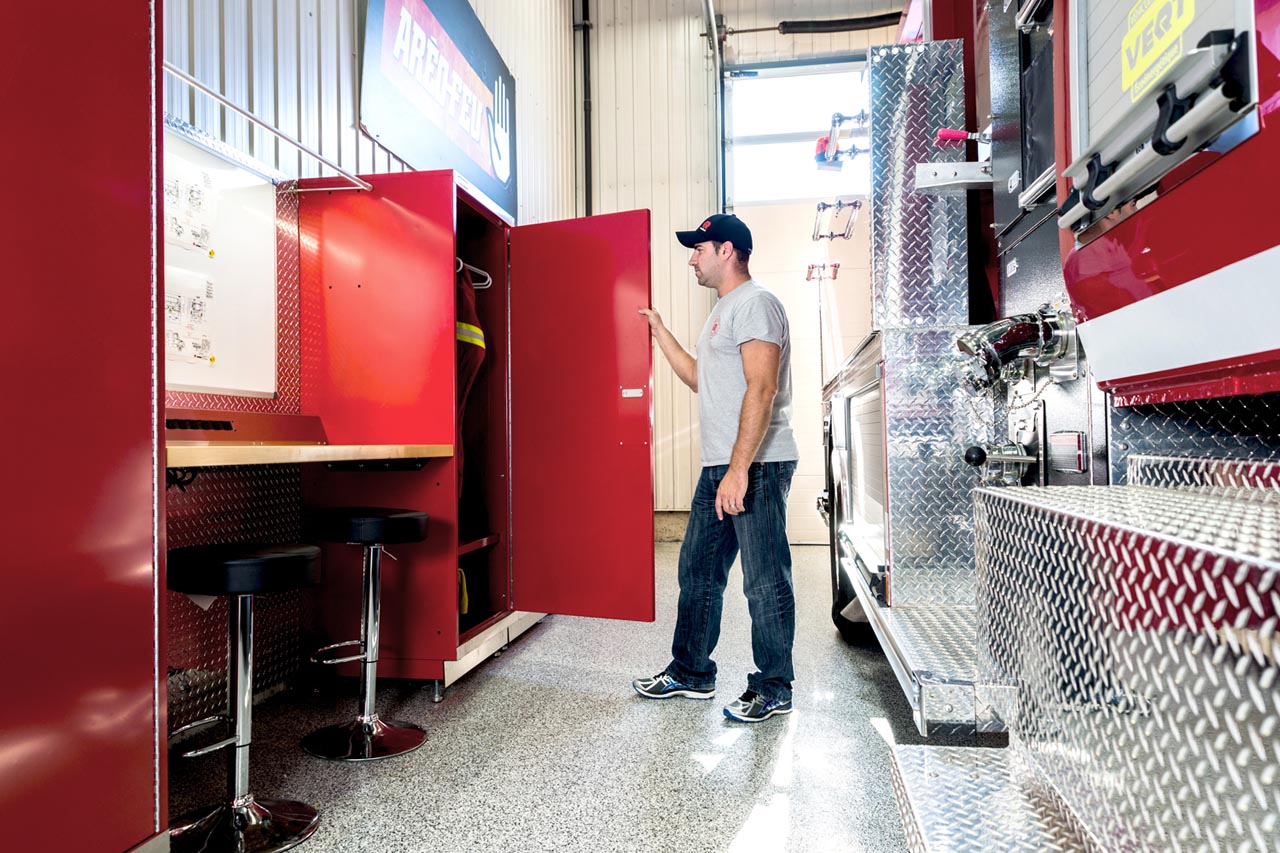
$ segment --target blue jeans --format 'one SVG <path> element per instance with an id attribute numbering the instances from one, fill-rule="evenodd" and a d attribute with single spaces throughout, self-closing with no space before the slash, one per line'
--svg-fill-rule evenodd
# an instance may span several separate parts
<path id="1" fill-rule="evenodd" d="M 714 687 L 717 669 L 710 657 L 719 638 L 724 592 L 732 564 L 741 551 L 744 589 L 752 622 L 752 650 L 757 671 L 748 675 L 748 688 L 769 699 L 790 700 L 793 677 L 792 649 L 795 631 L 795 609 L 791 558 L 786 529 L 786 501 L 797 462 L 788 461 L 751 464 L 743 512 L 735 516 L 725 513 L 723 521 L 716 517 L 715 497 L 728 465 L 703 467 L 695 492 L 679 560 L 680 592 L 671 663 L 665 668 L 669 675 L 692 688 Z"/>

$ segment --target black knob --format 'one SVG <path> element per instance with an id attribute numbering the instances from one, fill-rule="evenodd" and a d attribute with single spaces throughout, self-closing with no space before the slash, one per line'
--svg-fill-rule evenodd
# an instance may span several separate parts
<path id="1" fill-rule="evenodd" d="M 985 449 L 980 446 L 972 446 L 967 449 L 964 455 L 964 461 L 968 464 L 974 467 L 980 467 L 985 464 L 987 457 Z"/>

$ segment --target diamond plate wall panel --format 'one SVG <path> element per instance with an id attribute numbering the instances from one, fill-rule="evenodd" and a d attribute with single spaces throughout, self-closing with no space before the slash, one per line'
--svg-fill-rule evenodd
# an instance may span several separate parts
<path id="1" fill-rule="evenodd" d="M 1131 455 L 1210 457 L 1222 459 L 1251 459 L 1255 461 L 1280 461 L 1280 394 L 1238 397 L 1111 409 L 1110 415 L 1111 482 L 1122 484 L 1127 482 L 1128 460 Z"/>
<path id="2" fill-rule="evenodd" d="M 1140 851 L 1280 851 L 1280 654 L 1275 635 L 1280 609 L 1280 490 L 1254 490 L 1227 495 L 1138 486 L 1006 490 L 980 489 L 975 493 L 979 618 L 979 688 L 1011 729 L 1011 743 L 1108 849 Z"/>
<path id="3" fill-rule="evenodd" d="M 992 428 L 978 417 L 955 378 L 961 357 L 955 343 L 965 329 L 888 330 L 883 333 L 885 423 L 887 446 L 890 585 L 891 606 L 930 603 L 974 605 L 974 567 L 972 535 L 971 493 L 980 480 L 976 470 L 962 461 L 966 447 L 993 439 Z"/>
<path id="4" fill-rule="evenodd" d="M 934 143 L 938 128 L 964 128 L 963 42 L 954 40 L 873 48 L 870 54 L 872 194 L 871 203 L 873 246 L 873 329 L 967 324 L 969 320 L 966 194 L 962 193 L 919 194 L 914 191 L 916 163 L 963 161 L 964 148 L 937 148 Z"/>
<path id="5" fill-rule="evenodd" d="M 185 491 L 171 487 L 166 494 L 168 548 L 196 545 L 237 542 L 287 543 L 301 541 L 301 468 L 295 464 L 205 469 Z M 169 724 L 171 730 L 200 718 L 226 711 L 227 598 L 217 598 L 207 610 L 198 606 L 186 595 L 168 592 Z M 304 658 L 303 638 L 310 630 L 305 590 L 255 597 L 255 690 L 264 691 L 280 684 L 298 671 Z"/>

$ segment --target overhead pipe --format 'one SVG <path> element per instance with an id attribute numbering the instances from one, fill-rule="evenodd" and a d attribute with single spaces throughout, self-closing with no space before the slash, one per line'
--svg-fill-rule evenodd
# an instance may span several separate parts
<path id="1" fill-rule="evenodd" d="M 832 20 L 784 21 L 777 26 L 778 32 L 784 35 L 831 33 L 862 31 L 897 25 L 900 20 L 901 12 Z"/>
<path id="2" fill-rule="evenodd" d="M 715 18 L 714 4 L 713 0 L 703 0 L 704 23 L 706 30 L 704 34 L 707 38 L 712 52 L 715 73 L 718 87 L 722 68 L 722 58 L 719 34 Z"/>
<path id="3" fill-rule="evenodd" d="M 704 35 L 708 38 L 713 60 L 714 95 L 717 103 L 717 123 L 715 129 L 715 136 L 719 141 L 717 148 L 717 173 L 719 177 L 720 198 L 719 209 L 725 210 L 727 200 L 727 181 L 724 132 L 725 122 L 725 102 L 723 80 L 723 68 L 722 43 L 714 9 L 714 0 L 704 0 L 703 7 L 706 31 Z"/>
<path id="4" fill-rule="evenodd" d="M 812 34 L 823 34 L 862 31 L 898 25 L 901 18 L 901 12 L 890 13 L 852 18 L 820 20 L 783 21 L 775 26 L 740 29 L 726 29 L 726 35 L 763 32 L 777 32 L 783 35 Z M 708 25 L 711 32 L 712 25 Z"/>
<path id="5" fill-rule="evenodd" d="M 584 117 L 583 140 L 584 162 L 584 215 L 588 216 L 592 215 L 593 173 L 592 164 L 592 134 L 591 130 L 592 112 L 590 32 L 592 28 L 590 17 L 589 0 L 582 0 L 582 21 L 581 26 L 583 37 L 583 113 Z"/>

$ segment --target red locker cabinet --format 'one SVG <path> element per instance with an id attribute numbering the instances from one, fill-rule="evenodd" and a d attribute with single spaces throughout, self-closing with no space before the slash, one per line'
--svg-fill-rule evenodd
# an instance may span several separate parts
<path id="1" fill-rule="evenodd" d="M 421 544 L 393 547 L 384 567 L 380 675 L 451 681 L 547 613 L 651 621 L 654 617 L 652 403 L 652 349 L 642 308 L 650 304 L 649 212 L 641 211 L 514 227 L 469 195 L 450 171 L 372 175 L 373 192 L 305 192 L 301 204 L 304 412 L 322 417 L 330 442 L 354 444 L 456 444 L 462 434 L 465 453 L 424 462 L 419 470 L 342 470 L 306 465 L 303 490 L 311 505 L 382 505 L 421 509 L 430 515 L 428 538 Z M 456 404 L 456 267 L 459 259 L 491 274 L 491 287 L 473 290 L 486 356 L 462 412 Z M 334 545 L 325 551 L 324 626 L 333 642 L 358 636 L 360 570 L 357 549 Z M 459 592 L 465 581 L 465 613 Z"/>
<path id="2" fill-rule="evenodd" d="M 79 4 L 56 18 L 56 51 L 71 62 L 44 62 L 54 15 L 41 3 L 6 7 L 7 31 L 32 35 L 0 54 L 0 104 L 34 134 L 6 133 L 0 147 L 5 162 L 23 164 L 7 175 L 0 215 L 6 309 L 0 322 L 0 360 L 5 366 L 3 514 L 0 526 L 5 552 L 0 559 L 0 640 L 7 652 L 0 706 L 0 849 L 86 851 L 167 850 L 167 794 L 163 746 L 165 700 L 160 682 L 164 532 L 153 520 L 163 516 L 163 472 L 158 464 L 155 399 L 163 386 L 153 345 L 157 323 L 156 270 L 164 267 L 155 235 L 163 230 L 154 201 L 160 130 L 158 107 L 160 4 Z"/>

